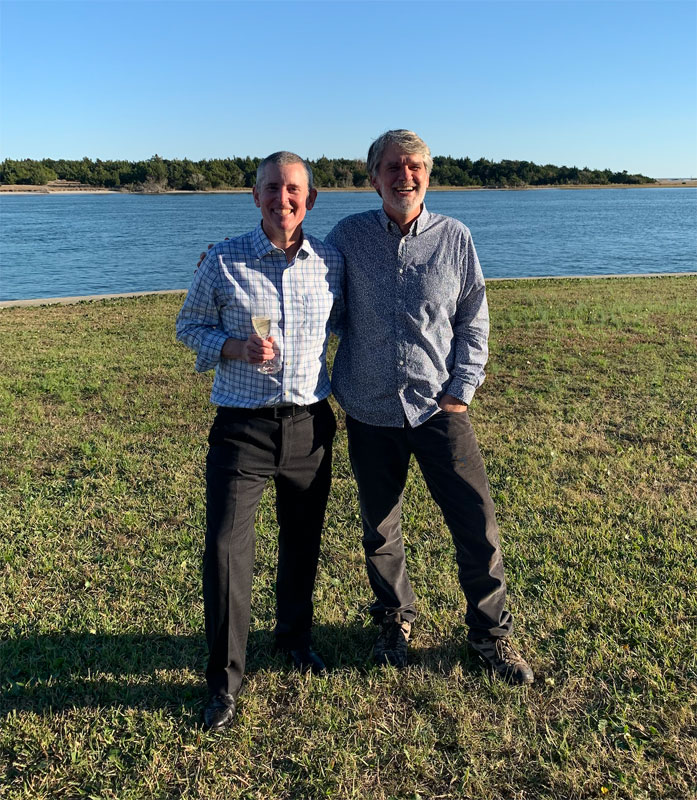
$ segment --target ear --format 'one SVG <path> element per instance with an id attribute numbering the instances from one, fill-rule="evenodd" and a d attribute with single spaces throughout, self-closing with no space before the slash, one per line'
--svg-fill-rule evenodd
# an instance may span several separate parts
<path id="1" fill-rule="evenodd" d="M 253 188 L 253 196 L 255 204 L 257 207 L 261 207 L 260 199 L 258 189 L 259 188 L 255 185 Z"/>
<path id="2" fill-rule="evenodd" d="M 379 183 L 377 178 L 372 176 L 370 178 L 370 182 L 373 188 L 375 189 L 379 196 L 382 196 L 379 187 Z"/>
<path id="3" fill-rule="evenodd" d="M 316 201 L 317 195 L 317 191 L 314 187 L 309 193 L 306 202 L 306 209 L 311 211 Z"/>

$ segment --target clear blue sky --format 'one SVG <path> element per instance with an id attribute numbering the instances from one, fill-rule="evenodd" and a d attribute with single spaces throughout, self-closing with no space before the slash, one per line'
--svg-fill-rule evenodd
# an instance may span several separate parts
<path id="1" fill-rule="evenodd" d="M 691 0 L 572 2 L 496 2 L 278 2 L 64 1 L 2 0 L 2 129 L 1 158 L 147 158 L 156 153 L 166 158 L 262 155 L 287 148 L 307 157 L 364 157 L 371 140 L 387 128 L 406 127 L 416 130 L 429 144 L 434 154 L 509 159 L 640 172 L 655 177 L 697 177 L 697 5 Z"/>

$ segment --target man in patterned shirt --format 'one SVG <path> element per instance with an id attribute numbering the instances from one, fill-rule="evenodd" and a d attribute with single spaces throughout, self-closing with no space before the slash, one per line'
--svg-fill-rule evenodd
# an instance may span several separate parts
<path id="1" fill-rule="evenodd" d="M 207 516 L 203 576 L 204 609 L 209 656 L 206 675 L 210 697 L 203 719 L 208 729 L 220 729 L 231 723 L 244 670 L 250 615 L 255 511 L 268 478 L 276 483 L 279 548 L 276 589 L 276 643 L 302 671 L 323 672 L 324 664 L 311 647 L 312 597 L 322 528 L 330 483 L 332 441 L 337 427 L 327 397 L 331 389 L 325 361 L 330 324 L 340 317 L 343 258 L 335 249 L 302 232 L 302 221 L 317 199 L 309 166 L 297 155 L 283 151 L 265 158 L 258 167 L 254 198 L 263 220 L 255 230 L 212 247 L 197 272 L 177 320 L 177 338 L 197 352 L 196 371 L 215 370 L 211 401 L 219 407 L 210 432 L 206 474 Z M 252 318 L 266 319 L 271 330 L 255 333 Z M 274 359 L 281 362 L 280 372 L 261 370 Z"/>
<path id="2" fill-rule="evenodd" d="M 370 147 L 367 164 L 371 182 L 382 199 L 382 209 L 349 216 L 338 223 L 325 240 L 344 254 L 346 265 L 346 325 L 334 362 L 332 384 L 335 397 L 346 411 L 349 452 L 359 490 L 368 576 L 376 599 L 370 611 L 381 628 L 373 653 L 378 662 L 404 667 L 416 600 L 407 574 L 400 518 L 402 500 L 410 457 L 414 454 L 433 498 L 440 507 L 454 540 L 460 585 L 466 597 L 470 644 L 491 670 L 512 683 L 531 683 L 532 671 L 510 642 L 512 618 L 505 606 L 506 588 L 497 524 L 483 461 L 467 410 L 476 389 L 484 380 L 489 322 L 484 280 L 469 230 L 455 219 L 428 212 L 424 203 L 432 162 L 429 147 L 413 131 L 395 130 L 383 134 Z"/>

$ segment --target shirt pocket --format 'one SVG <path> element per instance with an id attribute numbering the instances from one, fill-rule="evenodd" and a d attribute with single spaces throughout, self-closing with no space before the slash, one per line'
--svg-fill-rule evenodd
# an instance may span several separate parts
<path id="1" fill-rule="evenodd" d="M 417 264 L 412 267 L 413 272 L 410 276 L 414 290 L 411 294 L 412 301 L 429 312 L 429 316 L 436 316 L 443 314 L 449 318 L 455 313 L 457 300 L 460 290 L 459 269 L 454 265 L 446 263 L 440 264 Z"/>
<path id="2" fill-rule="evenodd" d="M 306 338 L 317 339 L 316 345 L 323 344 L 326 333 L 329 318 L 333 303 L 333 295 L 327 287 L 319 288 L 307 290 L 303 295 L 303 308 L 304 330 Z"/>

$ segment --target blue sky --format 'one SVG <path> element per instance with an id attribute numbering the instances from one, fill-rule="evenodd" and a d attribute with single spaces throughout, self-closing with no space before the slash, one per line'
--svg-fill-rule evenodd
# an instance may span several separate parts
<path id="1" fill-rule="evenodd" d="M 528 1 L 448 2 L 277 2 L 65 1 L 2 0 L 2 122 L 0 150 L 1 158 L 147 158 L 156 153 L 166 158 L 262 155 L 287 148 L 307 157 L 364 157 L 370 141 L 387 128 L 406 127 L 416 130 L 429 144 L 434 154 L 509 159 L 640 172 L 655 177 L 697 177 L 697 3 L 672 0 L 657 2 Z"/>

